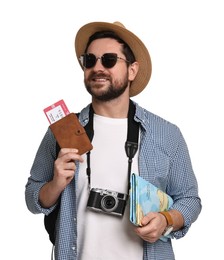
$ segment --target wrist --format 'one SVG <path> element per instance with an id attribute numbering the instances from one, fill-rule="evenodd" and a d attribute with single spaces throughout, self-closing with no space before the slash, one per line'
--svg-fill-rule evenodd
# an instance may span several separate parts
<path id="1" fill-rule="evenodd" d="M 164 211 L 162 212 L 158 212 L 161 214 L 165 217 L 167 224 L 166 228 L 165 229 L 162 234 L 162 235 L 166 236 L 170 234 L 173 230 L 173 220 L 171 215 L 168 211 Z"/>

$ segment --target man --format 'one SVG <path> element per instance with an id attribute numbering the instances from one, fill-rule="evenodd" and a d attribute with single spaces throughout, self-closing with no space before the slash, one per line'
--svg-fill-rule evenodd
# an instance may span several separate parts
<path id="1" fill-rule="evenodd" d="M 197 218 L 201 210 L 201 203 L 198 193 L 197 181 L 193 171 L 186 143 L 178 127 L 151 113 L 129 99 L 140 93 L 146 87 L 151 75 L 151 60 L 147 49 L 140 39 L 118 22 L 113 23 L 95 22 L 84 25 L 77 33 L 75 43 L 76 54 L 84 73 L 84 82 L 87 90 L 92 97 L 92 103 L 83 109 L 79 116 L 80 123 L 84 126 L 91 121 L 90 110 L 94 113 L 92 121 L 94 132 L 92 142 L 93 148 L 91 152 L 80 156 L 77 149 L 63 148 L 56 155 L 56 139 L 49 128 L 46 133 L 37 152 L 26 187 L 26 202 L 30 212 L 49 214 L 54 211 L 60 201 L 60 206 L 56 224 L 55 247 L 55 260 L 68 259 L 92 260 L 99 259 L 108 260 L 112 259 L 145 260 L 170 260 L 175 259 L 170 238 L 181 238 L 187 233 L 191 225 Z M 174 205 L 166 212 L 151 212 L 144 216 L 139 227 L 134 226 L 129 219 L 129 199 L 126 197 L 130 171 L 139 175 L 172 197 Z M 125 145 L 129 128 L 130 112 L 130 107 L 134 107 L 134 120 L 139 126 L 139 147 L 128 172 L 129 165 Z M 115 215 L 112 209 L 104 213 L 103 205 L 96 205 L 103 195 L 97 190 L 114 192 L 121 195 L 119 202 L 124 198 L 126 206 Z M 107 201 L 105 207 L 113 207 L 112 201 Z M 86 168 L 91 169 L 89 179 L 86 173 Z M 166 241 L 160 238 L 164 235 L 169 237 Z M 90 197 L 94 199 L 89 202 Z"/>

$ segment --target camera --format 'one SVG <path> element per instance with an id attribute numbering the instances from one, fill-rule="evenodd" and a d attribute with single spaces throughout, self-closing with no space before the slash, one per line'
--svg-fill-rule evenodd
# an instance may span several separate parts
<path id="1" fill-rule="evenodd" d="M 112 215 L 122 216 L 124 212 L 128 195 L 114 191 L 99 189 L 101 188 L 91 188 L 89 198 L 87 204 L 87 208 L 97 211 L 105 213 L 114 214 Z"/>

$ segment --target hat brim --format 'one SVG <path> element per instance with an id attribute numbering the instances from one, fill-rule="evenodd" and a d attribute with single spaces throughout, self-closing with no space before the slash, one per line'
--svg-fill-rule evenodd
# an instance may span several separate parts
<path id="1" fill-rule="evenodd" d="M 75 42 L 75 49 L 77 57 L 81 67 L 82 67 L 81 63 L 80 64 L 79 58 L 84 52 L 88 41 L 90 36 L 99 31 L 112 31 L 116 33 L 121 39 L 127 43 L 133 52 L 136 60 L 139 64 L 139 71 L 131 85 L 130 90 L 130 97 L 134 96 L 140 93 L 147 85 L 150 79 L 152 70 L 151 60 L 150 55 L 147 49 L 141 40 L 134 34 L 128 30 L 124 27 L 118 22 L 113 23 L 101 22 L 93 22 L 85 25 L 80 28 L 76 35 Z"/>

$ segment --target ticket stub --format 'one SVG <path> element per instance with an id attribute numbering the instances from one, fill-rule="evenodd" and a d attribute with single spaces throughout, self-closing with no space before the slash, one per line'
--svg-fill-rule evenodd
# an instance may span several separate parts
<path id="1" fill-rule="evenodd" d="M 63 99 L 62 99 L 48 107 L 43 110 L 50 124 L 51 124 L 57 121 L 70 113 Z"/>

